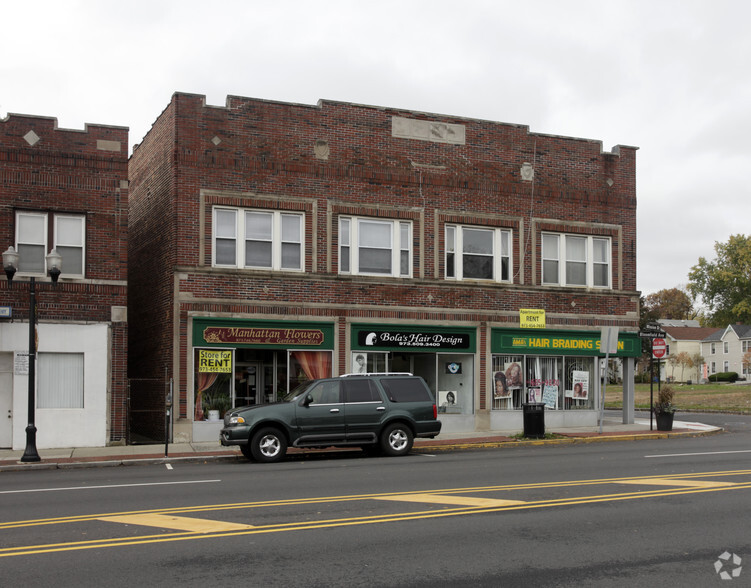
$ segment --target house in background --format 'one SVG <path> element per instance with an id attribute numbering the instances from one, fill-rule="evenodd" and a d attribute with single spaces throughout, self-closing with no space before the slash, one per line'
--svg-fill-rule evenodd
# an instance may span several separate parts
<path id="1" fill-rule="evenodd" d="M 94 447 L 127 440 L 127 342 L 128 128 L 89 124 L 82 130 L 59 129 L 55 118 L 11 114 L 0 122 L 0 250 L 19 253 L 18 267 L 11 283 L 4 275 L 0 280 L 0 382 L 0 448 L 24 449 L 30 377 L 29 344 L 34 329 L 30 322 L 31 278 L 36 282 L 36 334 L 35 376 L 37 448 Z M 47 276 L 44 260 L 53 248 L 62 258 L 62 272 L 56 285 Z"/>
<path id="2" fill-rule="evenodd" d="M 676 321 L 660 321 L 659 322 L 666 335 L 667 352 L 661 375 L 662 380 L 690 382 L 696 383 L 701 381 L 704 361 L 702 351 L 702 341 L 719 330 L 712 327 L 708 328 L 699 326 L 698 321 L 689 321 L 697 325 L 687 326 L 683 325 L 675 326 Z"/>
<path id="3" fill-rule="evenodd" d="M 706 366 L 706 377 L 715 373 L 728 372 L 736 372 L 739 376 L 748 378 L 750 373 L 749 366 L 744 360 L 745 354 L 751 351 L 751 325 L 734 324 L 736 325 L 729 325 L 724 329 L 717 330 L 702 341 L 701 347 Z"/>

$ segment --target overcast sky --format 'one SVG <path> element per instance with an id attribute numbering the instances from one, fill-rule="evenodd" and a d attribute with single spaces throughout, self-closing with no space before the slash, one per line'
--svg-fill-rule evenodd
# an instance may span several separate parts
<path id="1" fill-rule="evenodd" d="M 54 0 L 0 0 L 0 56 L 0 119 L 11 113 L 56 117 L 61 128 L 82 129 L 87 122 L 130 127 L 130 146 L 140 141 L 176 91 L 204 94 L 209 104 L 224 105 L 227 94 L 315 105 L 320 98 L 528 125 L 531 132 L 601 140 L 606 151 L 619 144 L 637 146 L 638 287 L 644 294 L 687 284 L 689 270 L 703 256 L 713 260 L 715 242 L 726 242 L 731 234 L 748 234 L 751 155 L 751 3 L 739 0 L 622 1 L 388 0 L 235 0 Z"/>

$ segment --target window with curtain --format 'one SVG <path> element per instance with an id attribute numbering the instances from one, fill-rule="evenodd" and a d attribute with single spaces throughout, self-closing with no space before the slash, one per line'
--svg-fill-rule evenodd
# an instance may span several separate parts
<path id="1" fill-rule="evenodd" d="M 54 247 L 62 257 L 62 267 L 66 277 L 77 276 L 83 276 L 85 264 L 84 261 L 85 250 L 84 245 L 84 227 L 83 216 L 54 215 Z"/>
<path id="2" fill-rule="evenodd" d="M 609 238 L 604 238 L 576 235 L 564 235 L 545 233 L 542 237 L 541 263 L 542 267 L 542 283 L 547 285 L 580 286 L 600 288 L 611 288 L 611 242 Z"/>
<path id="3" fill-rule="evenodd" d="M 445 240 L 445 275 L 447 279 L 479 279 L 501 281 L 509 281 L 511 273 L 511 231 L 499 229 L 453 225 L 446 225 Z"/>
<path id="4" fill-rule="evenodd" d="M 19 254 L 19 271 L 23 273 L 46 275 L 46 264 L 45 257 L 53 247 L 62 256 L 62 270 L 67 277 L 83 277 L 85 273 L 85 217 L 81 215 L 69 215 L 24 211 L 18 211 L 16 215 L 16 249 Z M 50 241 L 49 228 L 51 222 L 52 230 L 52 240 Z"/>
<path id="5" fill-rule="evenodd" d="M 213 211 L 213 266 L 267 269 L 289 271 L 303 271 L 304 214 L 279 211 L 248 210 L 231 208 L 215 207 Z"/>
<path id="6" fill-rule="evenodd" d="M 349 217 L 339 217 L 339 273 L 374 275 L 383 275 L 395 277 L 410 277 L 412 262 L 412 223 L 408 221 L 387 220 Z"/>
<path id="7" fill-rule="evenodd" d="M 37 407 L 41 409 L 84 409 L 84 353 L 38 353 L 37 360 Z"/>

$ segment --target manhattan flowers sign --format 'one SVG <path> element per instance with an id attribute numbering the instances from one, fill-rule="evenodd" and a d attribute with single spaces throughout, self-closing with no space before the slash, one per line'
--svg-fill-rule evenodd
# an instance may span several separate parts
<path id="1" fill-rule="evenodd" d="M 280 328 L 276 329 L 263 328 L 223 327 L 207 327 L 203 332 L 203 338 L 208 343 L 222 343 L 262 345 L 318 346 L 323 342 L 324 336 L 323 332 L 319 329 Z"/>
<path id="2" fill-rule="evenodd" d="M 332 323 L 309 322 L 263 321 L 205 318 L 194 318 L 193 327 L 193 343 L 194 347 L 211 346 L 273 348 L 333 349 L 334 327 Z"/>

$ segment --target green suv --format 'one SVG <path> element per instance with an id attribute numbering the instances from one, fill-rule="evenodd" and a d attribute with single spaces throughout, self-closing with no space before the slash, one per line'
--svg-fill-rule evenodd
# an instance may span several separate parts
<path id="1" fill-rule="evenodd" d="M 415 437 L 434 438 L 441 431 L 441 422 L 437 420 L 436 404 L 432 393 L 422 378 L 408 374 L 365 374 L 315 380 L 304 382 L 278 403 L 240 407 L 227 411 L 220 435 L 222 446 L 239 445 L 245 457 L 261 462 L 275 462 L 284 458 L 288 446 L 314 448 L 334 446 L 359 446 L 370 452 L 381 451 L 390 456 L 404 455 L 410 451 Z"/>

